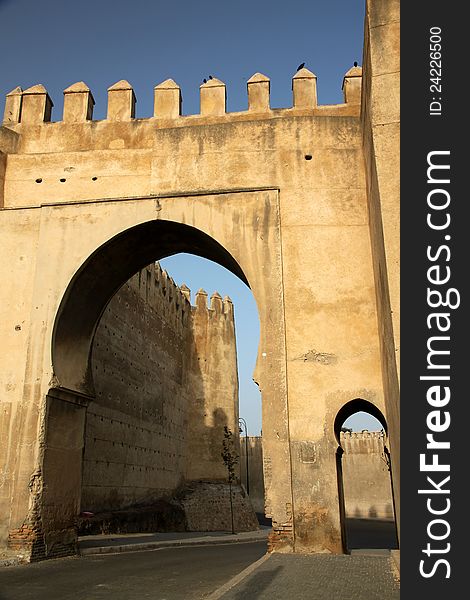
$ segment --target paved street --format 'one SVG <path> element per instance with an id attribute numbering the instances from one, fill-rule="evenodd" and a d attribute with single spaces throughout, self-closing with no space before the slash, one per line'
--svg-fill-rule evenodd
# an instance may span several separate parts
<path id="1" fill-rule="evenodd" d="M 266 553 L 266 541 L 253 543 L 244 543 L 210 546 L 197 546 L 108 555 L 60 559 L 33 564 L 0 569 L 0 600 L 181 600 L 201 600 Z"/>
<path id="2" fill-rule="evenodd" d="M 30 565 L 0 568 L 0 600 L 204 600 L 324 600 L 399 600 L 399 585 L 389 552 L 385 550 L 353 550 L 353 555 L 300 555 L 278 554 L 266 555 L 266 540 L 253 542 L 243 542 L 212 545 L 195 545 L 183 547 L 161 547 L 157 549 L 113 554 L 98 554 L 47 561 Z M 195 542 L 194 538 L 186 538 L 187 543 Z M 140 538 L 133 535 L 137 547 Z M 95 544 L 103 544 L 103 540 L 95 540 Z"/>
<path id="3" fill-rule="evenodd" d="M 311 555 L 307 556 L 297 555 L 273 554 L 257 569 L 240 583 L 223 595 L 221 600 L 399 600 L 399 585 L 392 573 L 390 558 L 386 556 Z"/>

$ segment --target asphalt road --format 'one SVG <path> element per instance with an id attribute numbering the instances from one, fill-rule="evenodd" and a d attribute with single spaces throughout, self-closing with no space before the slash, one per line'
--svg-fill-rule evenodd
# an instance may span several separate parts
<path id="1" fill-rule="evenodd" d="M 188 600 L 201 600 L 266 553 L 266 541 L 210 546 L 195 546 L 109 555 L 98 555 L 51 560 L 33 564 L 0 568 L 0 600 Z"/>

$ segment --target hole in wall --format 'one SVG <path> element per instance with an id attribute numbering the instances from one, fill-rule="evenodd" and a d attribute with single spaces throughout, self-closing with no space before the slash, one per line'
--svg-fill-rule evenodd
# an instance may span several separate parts
<path id="1" fill-rule="evenodd" d="M 34 181 L 39 184 L 40 182 L 41 184 L 43 180 L 42 179 L 42 178 L 38 178 Z"/>
<path id="2" fill-rule="evenodd" d="M 312 160 L 313 156 L 311 154 L 307 154 L 304 156 L 305 160 L 309 161 Z"/>
<path id="3" fill-rule="evenodd" d="M 66 182 L 66 179 L 64 178 L 60 178 L 60 182 Z"/>

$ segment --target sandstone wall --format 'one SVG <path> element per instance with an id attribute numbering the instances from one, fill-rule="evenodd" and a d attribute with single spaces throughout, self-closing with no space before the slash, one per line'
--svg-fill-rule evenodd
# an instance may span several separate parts
<path id="1" fill-rule="evenodd" d="M 197 294 L 198 307 L 191 307 L 188 290 L 181 291 L 157 264 L 143 269 L 123 286 L 112 299 L 100 321 L 93 344 L 92 365 L 97 399 L 88 406 L 86 419 L 81 510 L 96 512 L 152 502 L 165 495 L 172 494 L 183 482 L 186 475 L 195 475 L 194 463 L 199 465 L 195 476 L 210 479 L 225 477 L 220 454 L 223 434 L 220 425 L 238 419 L 238 382 L 236 369 L 233 309 L 228 313 L 207 307 L 207 294 Z M 202 434 L 205 444 L 195 449 L 191 440 Z M 207 358 L 212 346 L 218 350 L 211 359 Z M 220 424 L 212 419 L 213 414 L 217 414 Z M 202 319 L 205 324 L 203 331 L 199 324 Z M 205 420 L 205 410 L 210 416 Z"/>
<path id="2" fill-rule="evenodd" d="M 342 459 L 344 497 L 346 517 L 355 518 L 394 518 L 393 503 L 390 478 L 384 446 L 384 436 L 378 432 L 365 432 L 361 433 L 341 433 L 341 441 L 344 452 Z M 255 511 L 264 514 L 264 502 L 265 498 L 264 489 L 263 466 L 262 437 L 253 436 L 248 438 L 249 497 Z M 246 487 L 246 450 L 245 439 L 243 436 L 240 440 L 240 475 L 241 483 Z"/>
<path id="3" fill-rule="evenodd" d="M 188 439 L 188 457 L 186 475 L 187 480 L 209 479 L 227 481 L 227 471 L 221 456 L 225 425 L 234 433 L 235 449 L 238 454 L 238 380 L 235 335 L 233 316 L 233 305 L 228 298 L 223 299 L 215 292 L 211 298 L 209 311 L 207 307 L 207 294 L 201 289 L 196 295 L 195 306 L 192 311 L 192 330 L 194 350 L 191 356 L 191 365 L 188 383 L 194 398 L 188 408 L 188 418 L 191 425 L 191 435 Z"/>
<path id="4" fill-rule="evenodd" d="M 364 69 L 361 117 L 363 135 L 363 151 L 366 179 L 370 233 L 374 274 L 385 405 L 392 458 L 392 468 L 398 532 L 400 523 L 400 447 L 399 435 L 400 415 L 399 391 L 400 339 L 400 237 L 399 233 L 400 219 L 400 6 L 399 0 L 368 0 L 366 6 L 364 50 L 363 65 Z"/>
<path id="5" fill-rule="evenodd" d="M 255 511 L 264 515 L 265 509 L 265 495 L 263 469 L 263 461 L 262 436 L 248 436 L 248 463 L 249 485 L 249 497 Z M 240 478 L 242 483 L 247 487 L 246 482 L 246 438 L 242 437 L 240 440 Z"/>
<path id="6" fill-rule="evenodd" d="M 186 519 L 188 531 L 231 531 L 230 489 L 227 483 L 216 483 L 198 482 L 186 488 L 184 496 L 181 501 Z M 250 499 L 239 485 L 232 485 L 232 500 L 234 523 L 235 532 L 258 530 L 259 526 Z"/>
<path id="7" fill-rule="evenodd" d="M 341 444 L 344 451 L 342 459 L 343 483 L 346 517 L 353 518 L 370 518 L 393 519 L 394 515 L 390 474 L 384 449 L 384 435 L 380 432 L 365 432 L 359 433 L 341 433 Z"/>

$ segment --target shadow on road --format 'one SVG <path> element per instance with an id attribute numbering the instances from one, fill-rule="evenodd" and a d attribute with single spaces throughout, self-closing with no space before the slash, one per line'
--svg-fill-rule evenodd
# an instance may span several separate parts
<path id="1" fill-rule="evenodd" d="M 275 585 L 275 580 L 283 569 L 281 566 L 277 566 L 277 567 L 260 571 L 251 576 L 248 581 L 246 587 L 244 584 L 233 596 L 233 600 L 253 600 L 258 597 L 259 594 L 265 590 L 271 585 Z"/>
<path id="2" fill-rule="evenodd" d="M 350 518 L 346 518 L 346 524 L 347 546 L 349 550 L 362 548 L 375 549 L 398 549 L 395 521 L 391 520 Z"/>

